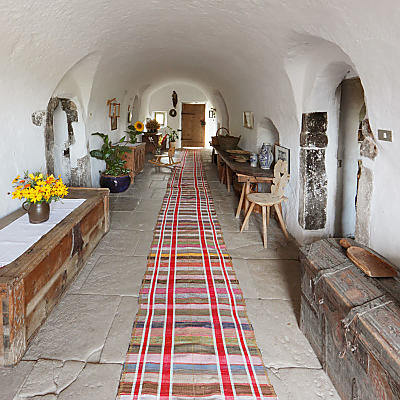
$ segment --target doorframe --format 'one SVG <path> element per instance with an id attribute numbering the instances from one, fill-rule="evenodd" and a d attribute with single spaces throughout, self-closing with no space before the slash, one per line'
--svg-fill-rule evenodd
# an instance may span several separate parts
<path id="1" fill-rule="evenodd" d="M 194 101 L 194 102 L 187 101 L 183 101 L 181 102 L 180 103 L 180 114 L 179 129 L 181 133 L 181 147 L 183 147 L 182 142 L 182 128 L 183 106 L 184 104 L 193 105 L 204 105 L 204 122 L 206 119 L 206 114 L 207 102 L 201 101 L 203 102 L 198 102 Z M 205 148 L 206 135 L 206 131 L 204 128 L 203 148 Z"/>

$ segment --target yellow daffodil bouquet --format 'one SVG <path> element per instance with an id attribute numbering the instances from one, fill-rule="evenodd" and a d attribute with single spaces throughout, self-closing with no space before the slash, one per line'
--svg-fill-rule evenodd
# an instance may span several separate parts
<path id="1" fill-rule="evenodd" d="M 53 175 L 45 176 L 41 173 L 30 173 L 26 172 L 24 178 L 22 178 L 18 175 L 12 182 L 14 190 L 11 194 L 13 199 L 19 199 L 31 203 L 51 203 L 52 201 L 56 201 L 68 194 L 68 188 L 63 182 L 60 175 L 56 179 Z"/>

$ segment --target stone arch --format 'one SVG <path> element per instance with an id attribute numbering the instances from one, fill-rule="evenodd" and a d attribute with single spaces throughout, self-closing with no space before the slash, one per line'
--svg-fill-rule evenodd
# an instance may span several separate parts
<path id="1" fill-rule="evenodd" d="M 257 147 L 260 147 L 264 143 L 273 145 L 275 144 L 279 144 L 280 138 L 279 132 L 274 123 L 270 118 L 266 117 L 260 120 L 257 124 L 256 128 L 257 132 Z"/>
<path id="2" fill-rule="evenodd" d="M 219 126 L 226 124 L 229 126 L 229 117 L 227 107 L 223 96 L 219 90 L 210 88 L 200 82 L 189 79 L 161 79 L 161 80 L 145 87 L 142 91 L 140 102 L 140 110 L 139 119 L 143 120 L 151 114 L 150 104 L 154 96 L 168 88 L 172 94 L 172 89 L 176 86 L 185 87 L 196 93 L 197 102 L 201 96 L 201 100 L 206 106 L 205 117 L 206 121 L 205 138 L 204 142 L 206 147 Z M 181 129 L 181 115 L 182 97 L 178 94 L 177 117 L 170 120 L 168 116 L 168 125 L 175 129 Z M 169 92 L 165 96 L 166 103 L 163 110 L 158 111 L 168 111 L 172 106 Z M 215 107 L 217 118 L 213 119 L 208 118 L 210 107 Z M 192 101 L 188 96 L 185 101 L 190 102 Z M 177 147 L 181 145 L 180 140 L 178 140 Z"/>
<path id="3" fill-rule="evenodd" d="M 302 114 L 302 127 L 300 136 L 299 189 L 299 199 L 298 222 L 305 231 L 309 231 L 308 237 L 319 237 L 335 234 L 336 221 L 342 210 L 337 201 L 340 174 L 337 170 L 343 167 L 338 157 L 341 138 L 340 134 L 341 98 L 341 83 L 349 78 L 358 77 L 357 69 L 350 58 L 338 45 L 320 38 L 306 36 L 303 40 L 307 40 L 308 44 L 307 49 L 302 53 L 301 58 L 304 79 L 301 92 L 297 95 L 301 103 Z M 369 214 L 364 212 L 369 208 L 364 205 L 357 210 L 358 218 L 365 220 L 369 219 Z M 357 175 L 357 161 L 353 160 L 353 170 L 353 182 Z M 357 132 L 354 132 L 354 141 L 357 146 Z"/>
<path id="4" fill-rule="evenodd" d="M 45 153 L 47 174 L 61 175 L 68 186 L 91 186 L 90 165 L 90 158 L 87 150 L 86 141 L 80 141 L 79 145 L 81 157 L 72 161 L 74 149 L 78 148 L 76 134 L 73 123 L 79 123 L 79 109 L 75 101 L 61 97 L 52 97 L 49 101 L 46 114 L 45 137 Z M 55 126 L 55 115 L 59 110 L 65 113 L 66 126 L 57 128 L 66 129 L 66 137 L 62 144 L 64 148 L 58 151 L 57 134 L 57 130 Z M 85 133 L 80 132 L 81 135 Z"/>

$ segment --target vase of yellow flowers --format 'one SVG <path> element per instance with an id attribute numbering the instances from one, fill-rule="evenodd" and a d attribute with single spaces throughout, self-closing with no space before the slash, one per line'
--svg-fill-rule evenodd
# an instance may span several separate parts
<path id="1" fill-rule="evenodd" d="M 144 124 L 140 121 L 136 121 L 134 125 L 129 125 L 127 126 L 127 130 L 125 131 L 128 135 L 127 136 L 126 141 L 131 144 L 135 144 L 137 141 L 137 137 L 141 134 L 143 133 L 144 128 Z"/>
<path id="2" fill-rule="evenodd" d="M 155 133 L 160 129 L 160 125 L 156 119 L 151 119 L 146 122 L 146 128 L 147 132 L 151 133 Z"/>
<path id="3" fill-rule="evenodd" d="M 22 206 L 28 213 L 30 223 L 35 224 L 41 223 L 46 221 L 49 219 L 50 211 L 50 203 L 53 201 L 57 201 L 68 194 L 68 189 L 62 181 L 61 177 L 55 178 L 53 175 L 45 176 L 41 173 L 30 173 L 26 172 L 23 178 L 18 175 L 12 182 L 14 189 L 12 193 L 12 198 L 15 199 L 25 200 Z"/>

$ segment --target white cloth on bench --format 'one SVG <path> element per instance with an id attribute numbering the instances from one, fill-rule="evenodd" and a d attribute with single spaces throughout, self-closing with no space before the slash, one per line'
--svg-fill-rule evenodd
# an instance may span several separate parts
<path id="1" fill-rule="evenodd" d="M 28 214 L 25 214 L 4 228 L 0 230 L 0 268 L 9 264 L 15 260 L 26 251 L 74 210 L 83 203 L 86 199 L 64 199 L 50 204 L 50 217 L 48 221 L 38 224 L 33 224 L 29 223 Z"/>

